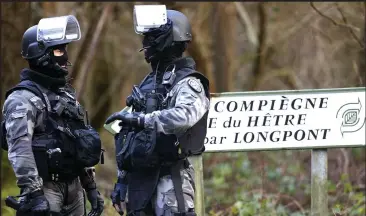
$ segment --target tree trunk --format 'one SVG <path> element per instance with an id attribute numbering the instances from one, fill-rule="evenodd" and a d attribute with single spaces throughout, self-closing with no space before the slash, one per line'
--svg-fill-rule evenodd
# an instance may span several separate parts
<path id="1" fill-rule="evenodd" d="M 43 15 L 46 19 L 46 17 L 51 17 L 56 16 L 56 8 L 57 2 L 44 2 L 40 3 L 42 4 L 43 11 Z"/>
<path id="2" fill-rule="evenodd" d="M 212 36 L 215 42 L 213 51 L 216 53 L 213 57 L 214 61 L 214 71 L 217 88 L 217 92 L 221 92 L 230 91 L 234 88 L 233 83 L 233 73 L 234 75 L 233 67 L 238 56 L 236 50 L 237 44 L 234 39 L 236 36 L 238 20 L 237 19 L 237 12 L 234 3 L 222 2 L 217 2 L 214 7 L 214 11 L 215 17 L 214 21 L 215 23 L 215 29 L 213 32 Z"/>
<path id="3" fill-rule="evenodd" d="M 267 18 L 265 10 L 264 2 L 259 2 L 258 5 L 259 27 L 259 35 L 258 33 L 259 41 L 259 45 L 257 49 L 257 59 L 256 57 L 253 73 L 254 71 L 254 80 L 252 83 L 250 90 L 254 91 L 258 88 L 260 83 L 263 78 L 265 71 L 265 60 L 267 47 L 266 43 L 267 35 Z"/>

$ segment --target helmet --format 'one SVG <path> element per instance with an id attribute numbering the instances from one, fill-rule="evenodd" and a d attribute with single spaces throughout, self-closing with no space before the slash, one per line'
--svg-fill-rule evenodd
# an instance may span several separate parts
<path id="1" fill-rule="evenodd" d="M 169 58 L 176 58 L 180 57 L 186 48 L 188 42 L 192 40 L 191 26 L 187 17 L 181 12 L 174 10 L 166 10 L 166 5 L 135 5 L 133 17 L 135 32 L 145 36 L 142 42 L 143 48 L 139 51 L 145 51 L 145 58 L 148 63 L 154 60 L 164 58 L 165 60 Z"/>
<path id="2" fill-rule="evenodd" d="M 22 43 L 22 47 L 21 54 L 23 58 L 27 60 L 36 59 L 45 55 L 47 49 L 51 47 L 63 44 L 66 44 L 71 42 L 71 40 L 63 40 L 47 42 L 41 41 L 37 41 L 37 35 L 38 25 L 35 25 L 27 29 L 23 35 Z"/>
<path id="3" fill-rule="evenodd" d="M 167 10 L 167 16 L 173 23 L 173 41 L 191 41 L 192 39 L 192 37 L 191 26 L 187 17 L 182 13 L 178 11 L 174 10 Z"/>
<path id="4" fill-rule="evenodd" d="M 62 62 L 68 63 L 66 50 L 64 56 L 60 58 L 54 56 L 51 48 L 61 49 L 60 45 L 68 44 L 73 41 L 79 40 L 81 36 L 80 27 L 77 18 L 69 14 L 69 16 L 65 16 L 46 18 L 41 19 L 38 24 L 27 29 L 23 35 L 22 44 L 22 49 L 21 54 L 24 59 L 28 60 L 31 67 L 41 70 L 41 69 L 61 71 L 61 74 L 66 74 L 67 70 L 66 65 L 62 67 L 59 63 Z"/>
<path id="5" fill-rule="evenodd" d="M 133 17 L 135 32 L 138 34 L 144 35 L 147 33 L 155 32 L 156 33 L 155 29 L 160 29 L 162 32 L 167 25 L 171 26 L 169 19 L 172 23 L 173 29 L 172 33 L 174 37 L 173 41 L 180 42 L 187 41 L 191 41 L 192 39 L 191 27 L 188 18 L 182 13 L 178 11 L 174 10 L 167 10 L 165 5 L 135 5 L 134 8 Z M 160 32 L 156 34 L 162 34 Z"/>

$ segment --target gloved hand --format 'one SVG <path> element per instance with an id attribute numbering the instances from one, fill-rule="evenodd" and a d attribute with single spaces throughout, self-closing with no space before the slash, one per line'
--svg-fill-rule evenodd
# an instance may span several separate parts
<path id="1" fill-rule="evenodd" d="M 127 184 L 124 183 L 123 184 L 121 179 L 119 179 L 116 184 L 115 183 L 114 189 L 110 197 L 111 197 L 113 205 L 113 206 L 120 215 L 123 215 L 126 207 L 125 204 L 125 200 L 127 192 Z"/>
<path id="2" fill-rule="evenodd" d="M 117 112 L 108 117 L 106 121 L 105 120 L 105 124 L 108 124 L 116 120 L 121 120 L 122 122 L 122 124 L 126 124 L 132 126 L 140 128 L 144 128 L 144 115 L 140 113 L 134 112 L 130 113 L 125 111 L 120 111 L 122 112 Z"/>
<path id="3" fill-rule="evenodd" d="M 102 199 L 100 194 L 99 191 L 98 192 L 96 188 L 94 189 L 93 189 L 86 191 L 87 198 L 90 203 L 92 208 L 90 212 L 89 211 L 88 216 L 100 216 L 102 213 L 104 209 L 104 200 Z"/>
<path id="4" fill-rule="evenodd" d="M 22 214 L 29 215 L 45 216 L 49 216 L 50 214 L 50 206 L 48 201 L 44 195 L 44 193 L 42 190 L 38 190 L 31 193 L 27 194 L 25 199 L 21 202 L 21 206 L 18 211 Z"/>

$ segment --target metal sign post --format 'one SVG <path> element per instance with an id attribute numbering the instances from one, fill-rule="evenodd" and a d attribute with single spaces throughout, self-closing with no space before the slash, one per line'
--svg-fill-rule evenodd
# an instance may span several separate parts
<path id="1" fill-rule="evenodd" d="M 341 89 L 295 90 L 287 91 L 243 92 L 212 94 L 210 111 L 207 124 L 208 130 L 205 141 L 206 152 L 252 151 L 269 150 L 312 149 L 311 184 L 312 191 L 311 200 L 311 207 L 312 215 L 327 215 L 328 209 L 327 186 L 327 148 L 360 147 L 365 147 L 365 106 L 366 88 L 343 88 Z M 196 171 L 196 208 L 198 216 L 204 216 L 204 202 L 202 156 L 193 159 Z"/>
<path id="2" fill-rule="evenodd" d="M 328 169 L 327 158 L 327 149 L 313 149 L 311 155 L 311 216 L 319 216 L 328 215 L 328 205 L 327 176 L 328 172 L 327 167 Z"/>

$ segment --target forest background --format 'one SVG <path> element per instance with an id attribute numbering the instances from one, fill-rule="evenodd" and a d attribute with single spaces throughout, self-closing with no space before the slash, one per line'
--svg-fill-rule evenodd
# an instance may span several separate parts
<path id="1" fill-rule="evenodd" d="M 198 70 L 206 75 L 211 81 L 211 92 L 335 88 L 365 86 L 365 24 L 366 2 L 292 2 L 164 2 L 168 8 L 178 10 L 187 15 L 192 24 L 193 39 L 186 54 L 192 56 L 196 61 Z M 130 94 L 132 85 L 137 83 L 151 70 L 139 50 L 142 46 L 142 37 L 135 34 L 133 28 L 132 13 L 134 4 L 145 4 L 144 2 L 1 2 L 1 108 L 3 104 L 5 91 L 18 82 L 20 70 L 28 65 L 20 54 L 22 35 L 27 28 L 38 23 L 41 18 L 73 14 L 80 21 L 82 36 L 81 40 L 68 46 L 69 58 L 73 65 L 70 69 L 73 84 L 79 95 L 79 100 L 88 110 L 91 123 L 100 133 L 106 153 L 105 164 L 97 166 L 98 187 L 106 201 L 104 215 L 117 215 L 112 206 L 109 198 L 116 176 L 116 169 L 113 138 L 103 127 L 103 123 L 109 115 L 125 106 L 125 97 Z M 207 215 L 225 216 L 230 215 L 288 215 L 292 216 L 309 215 L 310 203 L 310 150 L 265 152 L 204 154 L 204 178 L 206 211 Z M 343 149 L 328 149 L 328 190 L 330 215 L 365 215 L 365 148 Z M 7 153 L 3 151 L 1 165 L 1 215 L 6 216 L 14 215 L 14 211 L 4 205 L 3 199 L 9 195 L 17 195 L 19 191 L 15 183 L 14 174 L 7 159 Z M 147 4 L 159 4 L 163 2 L 148 2 Z"/>

